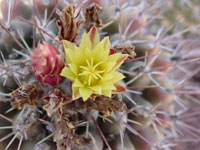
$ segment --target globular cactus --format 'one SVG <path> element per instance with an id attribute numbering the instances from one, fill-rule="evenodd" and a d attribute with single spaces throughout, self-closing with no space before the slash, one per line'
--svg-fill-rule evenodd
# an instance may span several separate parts
<path id="1" fill-rule="evenodd" d="M 0 98 L 0 149 L 13 150 L 100 150 L 108 149 L 113 150 L 186 150 L 190 149 L 199 150 L 200 134 L 199 125 L 200 73 L 200 67 L 199 21 L 200 3 L 196 0 L 181 0 L 173 1 L 151 0 L 82 0 L 78 1 L 72 0 L 0 0 Z"/>

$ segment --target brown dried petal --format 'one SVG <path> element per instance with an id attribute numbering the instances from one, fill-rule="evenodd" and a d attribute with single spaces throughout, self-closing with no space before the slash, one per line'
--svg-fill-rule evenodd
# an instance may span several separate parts
<path id="1" fill-rule="evenodd" d="M 25 105 L 35 106 L 35 102 L 38 98 L 40 94 L 41 93 L 37 90 L 38 86 L 36 85 L 32 85 L 24 84 L 23 86 L 14 91 L 10 94 L 11 96 L 10 103 L 11 101 L 12 108 L 16 108 L 20 109 Z"/>
<path id="2" fill-rule="evenodd" d="M 102 22 L 99 17 L 99 14 L 102 9 L 100 6 L 94 3 L 95 4 L 93 4 L 87 8 L 84 15 L 85 15 L 84 28 L 85 28 L 88 33 L 89 31 L 92 26 L 101 27 L 103 26 Z"/>
<path id="3" fill-rule="evenodd" d="M 64 94 L 61 90 L 57 89 L 55 89 L 51 90 L 48 94 L 49 95 L 45 97 L 42 99 L 46 101 L 49 103 L 44 106 L 43 105 L 43 109 L 45 109 L 46 110 L 49 117 L 51 117 L 53 113 L 58 112 L 58 113 L 60 116 L 61 118 L 63 111 L 63 106 L 72 101 L 72 98 L 71 98 Z"/>
<path id="4" fill-rule="evenodd" d="M 65 8 L 64 8 L 62 12 L 61 13 L 58 9 L 57 11 L 58 17 L 59 15 L 60 20 L 57 21 L 57 24 L 59 28 L 59 35 L 58 35 L 60 40 L 67 40 L 73 42 L 75 42 L 77 40 L 77 36 L 79 31 L 80 21 L 76 21 L 75 16 L 74 18 L 75 6 L 70 6 Z"/>
<path id="5" fill-rule="evenodd" d="M 134 52 L 135 48 L 135 47 L 131 45 L 116 45 L 111 49 L 115 51 L 113 52 L 119 52 L 123 54 L 127 54 L 130 56 L 127 58 L 131 59 L 135 59 L 134 58 L 136 55 L 135 50 Z"/>
<path id="6" fill-rule="evenodd" d="M 75 141 L 75 145 L 78 146 L 83 146 L 87 145 L 91 143 L 91 138 L 87 138 L 78 136 L 79 137 L 76 137 Z"/>
<path id="7" fill-rule="evenodd" d="M 54 140 L 57 144 L 57 148 L 58 150 L 62 150 L 71 149 L 71 148 L 73 144 L 73 139 L 75 135 L 75 126 L 70 122 L 66 120 L 62 120 L 58 122 L 57 121 L 56 128 L 56 132 L 54 136 Z"/>
<path id="8" fill-rule="evenodd" d="M 54 136 L 54 140 L 57 144 L 57 150 L 69 150 L 67 149 L 72 150 L 70 149 L 74 146 L 82 146 L 88 144 L 91 140 L 91 139 L 80 137 L 75 135 L 75 129 L 76 123 L 72 122 L 71 122 L 67 120 L 61 119 L 63 120 L 58 121 L 56 125 L 56 132 Z"/>
<path id="9" fill-rule="evenodd" d="M 126 108 L 126 104 L 121 101 L 117 100 L 111 99 L 105 96 L 98 96 L 94 99 L 90 99 L 85 102 L 81 101 L 82 100 L 77 101 L 73 101 L 72 103 L 66 105 L 66 108 L 67 110 L 78 111 L 82 109 L 85 109 L 89 111 L 92 110 L 98 110 L 100 112 L 104 113 L 104 117 L 111 115 L 113 111 L 123 112 Z"/>
<path id="10" fill-rule="evenodd" d="M 94 109 L 99 111 L 103 113 L 104 113 L 104 117 L 106 117 L 112 114 L 113 111 L 123 112 L 126 108 L 126 104 L 121 101 L 108 98 L 108 97 L 103 96 L 99 96 L 94 100 L 90 99 L 88 102 L 87 104 L 86 102 L 87 107 L 89 107 L 89 109 Z"/>

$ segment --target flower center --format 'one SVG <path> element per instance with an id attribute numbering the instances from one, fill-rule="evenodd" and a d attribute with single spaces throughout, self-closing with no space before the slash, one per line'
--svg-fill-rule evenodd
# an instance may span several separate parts
<path id="1" fill-rule="evenodd" d="M 88 59 L 86 59 L 86 65 L 82 66 L 80 66 L 80 73 L 78 75 L 83 77 L 81 78 L 83 83 L 84 84 L 89 86 L 94 83 L 96 83 L 97 80 L 98 82 L 98 80 L 103 78 L 102 75 L 102 74 L 104 71 L 105 70 L 100 70 L 98 69 L 100 64 L 104 63 L 103 62 L 99 62 L 95 64 L 94 63 L 93 58 L 91 58 L 91 61 L 88 61 Z"/>

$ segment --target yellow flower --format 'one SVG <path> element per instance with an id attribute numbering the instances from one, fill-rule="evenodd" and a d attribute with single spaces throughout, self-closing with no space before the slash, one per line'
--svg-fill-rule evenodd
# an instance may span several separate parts
<path id="1" fill-rule="evenodd" d="M 119 81 L 125 77 L 120 73 L 117 70 L 127 57 L 126 54 L 117 53 L 110 55 L 110 44 L 109 37 L 105 37 L 102 41 L 100 41 L 99 34 L 97 29 L 94 25 L 88 33 L 84 33 L 79 47 L 78 47 L 70 42 L 63 39 L 63 44 L 65 49 L 66 57 L 66 67 L 62 70 L 61 75 L 67 78 L 72 81 L 72 85 L 73 99 L 76 99 L 82 97 L 85 102 L 92 94 L 103 95 L 110 97 L 113 94 L 125 91 L 125 88 L 121 82 Z"/>

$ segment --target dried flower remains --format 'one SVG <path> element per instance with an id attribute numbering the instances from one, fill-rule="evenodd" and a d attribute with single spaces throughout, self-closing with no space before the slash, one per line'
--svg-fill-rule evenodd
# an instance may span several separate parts
<path id="1" fill-rule="evenodd" d="M 80 21 L 76 21 L 76 18 L 74 16 L 75 10 L 75 6 L 71 6 L 64 8 L 64 9 L 61 13 L 58 9 L 57 11 L 58 17 L 59 15 L 60 20 L 57 21 L 57 24 L 59 28 L 59 32 L 58 36 L 60 40 L 67 40 L 73 42 L 74 42 L 78 39 L 77 38 L 79 31 L 79 27 L 81 22 Z"/>
<path id="2" fill-rule="evenodd" d="M 91 29 L 92 26 L 101 27 L 103 26 L 102 22 L 99 17 L 99 14 L 102 9 L 100 6 L 95 3 L 91 4 L 85 11 L 84 16 L 85 14 L 84 28 L 85 28 L 87 32 Z"/>
<path id="3" fill-rule="evenodd" d="M 70 103 L 72 99 L 68 96 L 64 94 L 61 90 L 57 89 L 52 89 L 54 90 L 49 91 L 48 96 L 44 97 L 43 100 L 47 101 L 47 103 L 44 107 L 43 105 L 43 109 L 47 111 L 48 116 L 51 117 L 53 113 L 57 112 L 59 115 L 61 117 L 63 113 L 63 106 L 67 104 L 68 103 Z"/>
<path id="4" fill-rule="evenodd" d="M 81 136 L 76 135 L 75 131 L 76 123 L 74 122 L 72 122 L 66 119 L 61 119 L 63 120 L 58 121 L 56 125 L 56 132 L 54 136 L 54 140 L 57 144 L 57 150 L 72 150 L 70 149 L 74 146 L 81 146 L 89 144 L 91 141 L 91 139 L 89 138 L 79 137 Z"/>
<path id="5" fill-rule="evenodd" d="M 35 102 L 38 98 L 40 96 L 40 92 L 38 90 L 38 86 L 33 84 L 34 85 L 30 85 L 25 83 L 25 84 L 20 87 L 14 91 L 10 94 L 11 96 L 10 103 L 11 101 L 12 108 L 22 109 L 25 105 L 35 106 Z"/>

